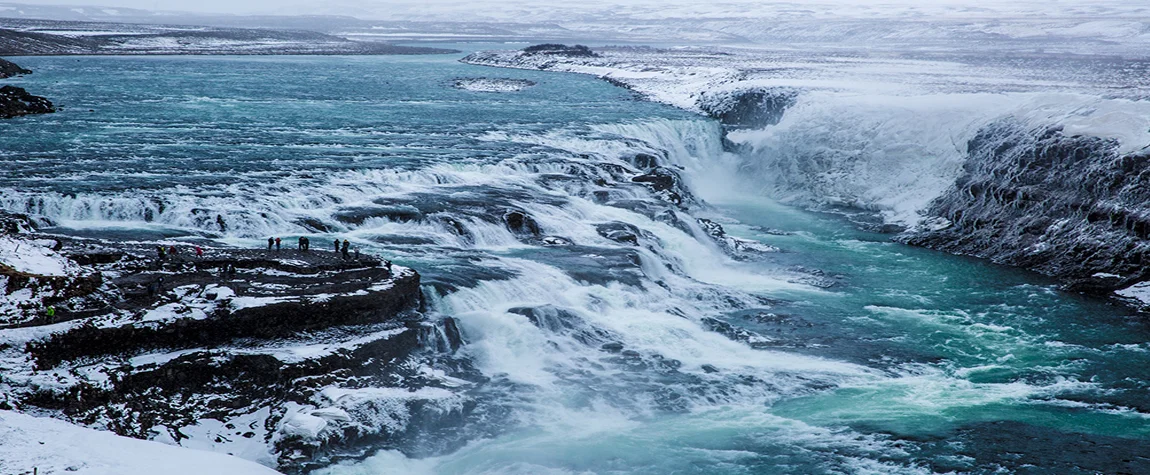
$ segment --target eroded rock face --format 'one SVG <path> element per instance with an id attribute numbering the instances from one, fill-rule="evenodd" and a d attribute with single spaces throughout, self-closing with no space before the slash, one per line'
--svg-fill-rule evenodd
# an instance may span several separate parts
<path id="1" fill-rule="evenodd" d="M 30 74 L 33 72 L 23 68 L 9 61 L 0 58 L 0 79 L 3 79 L 21 75 Z"/>
<path id="2" fill-rule="evenodd" d="M 299 473 L 349 457 L 360 457 L 380 448 L 414 451 L 456 448 L 465 438 L 457 430 L 476 406 L 460 385 L 479 384 L 483 379 L 467 360 L 453 356 L 465 341 L 455 321 L 430 321 L 423 313 L 419 273 L 369 256 L 345 260 L 332 251 L 265 250 L 206 248 L 201 257 L 190 244 L 176 244 L 177 252 L 160 258 L 156 244 L 132 244 L 34 234 L 28 221 L 8 216 L 13 232 L 0 237 L 30 247 L 54 243 L 55 251 L 41 249 L 42 253 L 67 262 L 55 276 L 18 271 L 29 282 L 14 284 L 12 266 L 4 276 L 18 292 L 1 295 L 8 300 L 28 298 L 27 313 L 0 324 L 0 408 L 49 413 L 69 421 L 133 437 L 194 445 L 243 456 L 290 473 Z M 425 443 L 429 434 L 441 434 L 438 445 Z"/>
<path id="3" fill-rule="evenodd" d="M 0 118 L 11 118 L 24 115 L 35 114 L 51 113 L 56 111 L 55 107 L 48 99 L 41 97 L 32 95 L 22 88 L 8 85 L 0 87 Z"/>
<path id="4" fill-rule="evenodd" d="M 1071 289 L 1104 294 L 1150 278 L 1146 265 L 1150 260 L 1150 157 L 1145 153 L 1119 154 L 1117 142 L 1094 137 L 1066 135 L 1060 128 L 1029 129 L 1014 121 L 1003 121 L 984 128 L 968 144 L 969 158 L 956 185 L 933 204 L 929 212 L 936 219 L 936 229 L 908 233 L 902 239 L 911 244 L 991 259 L 999 263 L 1024 267 L 1063 279 Z"/>

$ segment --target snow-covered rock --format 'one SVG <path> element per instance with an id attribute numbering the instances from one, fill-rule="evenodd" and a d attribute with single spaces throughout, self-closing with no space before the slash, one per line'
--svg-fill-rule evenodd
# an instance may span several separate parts
<path id="1" fill-rule="evenodd" d="M 459 330 L 427 321 L 419 310 L 422 297 L 418 272 L 367 255 L 347 260 L 332 252 L 206 248 L 200 257 L 186 243 L 162 243 L 182 251 L 159 258 L 156 243 L 131 243 L 47 236 L 30 232 L 0 236 L 6 257 L 23 271 L 10 266 L 0 280 L 21 278 L 37 284 L 0 286 L 0 310 L 14 308 L 27 318 L 0 321 L 0 407 L 76 421 L 127 436 L 237 456 L 291 472 L 325 464 L 335 457 L 360 454 L 380 442 L 401 450 L 413 434 L 405 430 L 408 419 L 431 423 L 439 400 L 449 397 L 462 401 L 467 398 L 443 387 L 456 387 L 458 379 L 444 381 L 428 366 L 443 360 L 466 372 L 469 365 L 452 359 Z M 319 394 L 345 389 L 359 394 L 394 394 L 353 405 L 350 397 L 336 403 Z M 101 473 L 136 473 L 132 464 L 117 467 L 111 458 Z M 75 460 L 92 464 L 105 463 L 80 452 Z M 69 297 L 49 292 L 56 284 L 66 287 Z M 68 285 L 93 276 L 97 285 Z M 54 315 L 43 311 L 47 302 L 56 306 Z M 302 406 L 297 402 L 310 400 L 317 404 Z M 25 271 L 62 275 L 39 276 Z"/>

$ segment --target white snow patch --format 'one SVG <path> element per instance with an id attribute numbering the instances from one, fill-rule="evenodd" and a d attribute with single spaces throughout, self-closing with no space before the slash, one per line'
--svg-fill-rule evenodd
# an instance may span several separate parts
<path id="1" fill-rule="evenodd" d="M 1135 299 L 1147 305 L 1150 305 L 1150 281 L 1137 283 L 1125 289 L 1119 290 L 1114 293 L 1121 296 Z"/>
<path id="2" fill-rule="evenodd" d="M 270 475 L 280 473 L 267 467 L 232 456 L 171 446 L 156 442 L 121 437 L 112 433 L 85 428 L 50 418 L 40 418 L 9 411 L 0 411 L 0 472 L 13 474 L 32 473 L 33 469 L 42 474 L 66 473 L 80 475 L 197 475 L 209 473 L 235 475 Z"/>
<path id="3" fill-rule="evenodd" d="M 314 439 L 320 434 L 327 425 L 327 421 L 320 417 L 301 412 L 298 412 L 289 416 L 285 417 L 281 431 L 284 435 L 292 435 L 299 436 L 306 439 Z"/>
<path id="4" fill-rule="evenodd" d="M 48 247 L 56 241 L 44 240 L 35 241 L 15 238 L 11 236 L 0 236 L 0 264 L 9 266 L 20 272 L 45 276 L 62 276 L 73 275 L 79 272 L 80 268 L 78 265 Z"/>

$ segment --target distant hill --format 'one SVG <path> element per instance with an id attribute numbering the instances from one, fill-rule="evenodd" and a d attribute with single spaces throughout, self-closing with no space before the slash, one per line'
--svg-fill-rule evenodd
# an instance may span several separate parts
<path id="1" fill-rule="evenodd" d="M 433 48 L 399 46 L 387 43 L 370 41 L 355 41 L 345 38 L 311 31 L 149 24 L 0 18 L 0 55 L 91 55 L 212 54 L 266 55 L 285 54 L 337 54 L 370 55 L 451 53 L 455 50 Z"/>

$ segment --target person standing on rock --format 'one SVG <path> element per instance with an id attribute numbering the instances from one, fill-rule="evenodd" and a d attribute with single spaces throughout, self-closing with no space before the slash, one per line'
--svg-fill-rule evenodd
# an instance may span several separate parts
<path id="1" fill-rule="evenodd" d="M 360 250 L 358 247 L 354 249 L 354 257 L 356 261 L 360 260 Z"/>
<path id="2" fill-rule="evenodd" d="M 349 252 L 350 242 L 346 239 L 344 239 L 342 245 L 342 256 L 344 260 L 349 259 Z"/>
<path id="3" fill-rule="evenodd" d="M 334 240 L 334 251 L 337 253 L 341 252 L 340 251 L 340 241 L 338 238 Z"/>
<path id="4" fill-rule="evenodd" d="M 277 253 L 281 248 L 281 238 L 277 237 L 276 237 L 274 241 L 275 242 L 275 246 Z"/>
<path id="5" fill-rule="evenodd" d="M 309 251 L 310 249 L 310 240 L 307 236 L 302 238 L 303 242 L 303 250 L 305 251 Z"/>
<path id="6" fill-rule="evenodd" d="M 195 246 L 195 250 L 197 257 L 202 258 L 204 253 L 202 247 L 198 246 Z"/>
<path id="7" fill-rule="evenodd" d="M 165 248 L 161 245 L 162 246 L 157 246 L 158 257 L 161 262 L 165 259 Z"/>
<path id="8" fill-rule="evenodd" d="M 273 237 L 269 237 L 267 241 L 268 243 L 268 248 L 267 248 L 269 251 L 272 250 L 275 241 Z"/>

